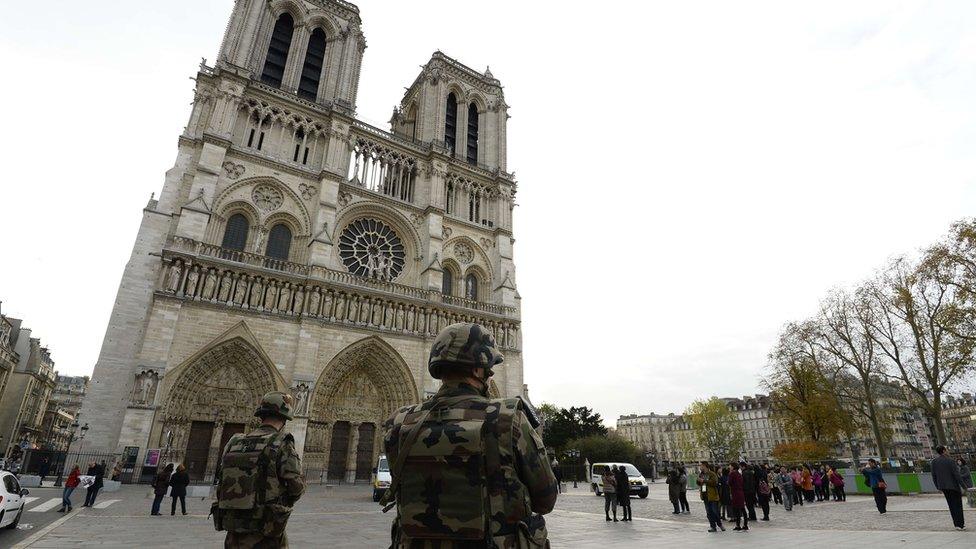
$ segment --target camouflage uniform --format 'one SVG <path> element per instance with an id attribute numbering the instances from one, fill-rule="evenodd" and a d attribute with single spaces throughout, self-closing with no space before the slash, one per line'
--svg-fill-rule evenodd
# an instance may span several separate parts
<path id="1" fill-rule="evenodd" d="M 245 435 L 236 435 L 226 444 L 218 473 L 218 505 L 222 514 L 222 528 L 227 530 L 225 548 L 274 548 L 287 547 L 286 526 L 292 508 L 304 492 L 305 486 L 301 473 L 301 462 L 296 450 L 293 436 L 270 425 L 262 425 Z M 275 415 L 291 420 L 290 396 L 275 392 L 265 395 L 255 416 Z M 263 461 L 267 476 L 262 479 L 251 479 L 239 473 L 247 467 L 257 465 L 259 476 Z"/>
<path id="2" fill-rule="evenodd" d="M 480 390 L 466 382 L 446 380 L 435 395 L 422 404 L 401 408 L 385 424 L 385 448 L 393 477 L 390 495 L 397 498 L 397 517 L 393 527 L 394 547 L 414 549 L 456 549 L 479 547 L 517 548 L 549 546 L 543 516 L 553 509 L 557 495 L 557 485 L 540 437 L 532 425 L 533 412 L 521 398 L 488 399 L 484 388 Z M 438 379 L 444 368 L 481 367 L 486 369 L 485 383 L 493 365 L 501 361 L 490 335 L 478 325 L 456 324 L 445 328 L 433 345 L 429 370 Z M 397 471 L 396 464 L 402 460 L 402 469 Z"/>

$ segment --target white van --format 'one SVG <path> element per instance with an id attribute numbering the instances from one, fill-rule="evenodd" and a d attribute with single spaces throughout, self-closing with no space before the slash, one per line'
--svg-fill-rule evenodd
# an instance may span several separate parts
<path id="1" fill-rule="evenodd" d="M 376 468 L 374 468 L 372 476 L 373 494 L 373 502 L 379 502 L 391 484 L 392 479 L 386 455 L 380 455 Z"/>
<path id="2" fill-rule="evenodd" d="M 629 478 L 630 490 L 631 495 L 636 495 L 643 499 L 648 497 L 649 491 L 646 479 L 634 465 L 627 463 L 620 463 L 608 462 L 606 463 L 596 463 L 592 464 L 590 473 L 591 483 L 591 488 L 597 496 L 603 496 L 603 488 L 602 475 L 606 470 L 616 466 L 624 469 L 627 473 Z"/>

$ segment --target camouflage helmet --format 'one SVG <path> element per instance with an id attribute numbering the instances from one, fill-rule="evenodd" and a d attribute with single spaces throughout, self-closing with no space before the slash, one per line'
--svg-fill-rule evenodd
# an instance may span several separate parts
<path id="1" fill-rule="evenodd" d="M 446 327 L 439 334 L 433 343 L 431 350 L 428 367 L 429 373 L 433 378 L 440 379 L 445 369 L 466 368 L 485 368 L 487 377 L 492 375 L 491 368 L 504 360 L 503 355 L 498 351 L 493 337 L 485 328 L 477 324 L 469 323 L 457 323 Z"/>
<path id="2" fill-rule="evenodd" d="M 253 415 L 263 418 L 267 416 L 279 416 L 289 420 L 293 419 L 291 406 L 293 401 L 291 395 L 278 391 L 274 391 L 265 394 L 262 398 L 258 408 Z"/>

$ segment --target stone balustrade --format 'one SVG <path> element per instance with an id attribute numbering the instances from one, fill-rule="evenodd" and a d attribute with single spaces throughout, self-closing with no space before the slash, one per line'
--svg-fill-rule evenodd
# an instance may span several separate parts
<path id="1" fill-rule="evenodd" d="M 502 348 L 520 350 L 520 322 L 514 308 L 479 302 L 379 280 L 365 278 L 320 267 L 315 267 L 277 260 L 256 254 L 231 250 L 180 237 L 173 237 L 163 251 L 164 273 L 157 291 L 161 294 L 251 311 L 314 319 L 324 322 L 425 337 L 436 335 L 441 328 L 456 322 L 476 322 L 490 330 Z"/>

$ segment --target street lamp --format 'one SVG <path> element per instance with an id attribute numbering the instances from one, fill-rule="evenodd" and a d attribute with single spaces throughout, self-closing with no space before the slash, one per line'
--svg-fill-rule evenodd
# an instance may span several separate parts
<path id="1" fill-rule="evenodd" d="M 579 450 L 575 449 L 571 449 L 567 451 L 567 456 L 573 458 L 574 470 L 573 487 L 578 489 L 578 474 L 579 458 L 580 454 Z"/>

